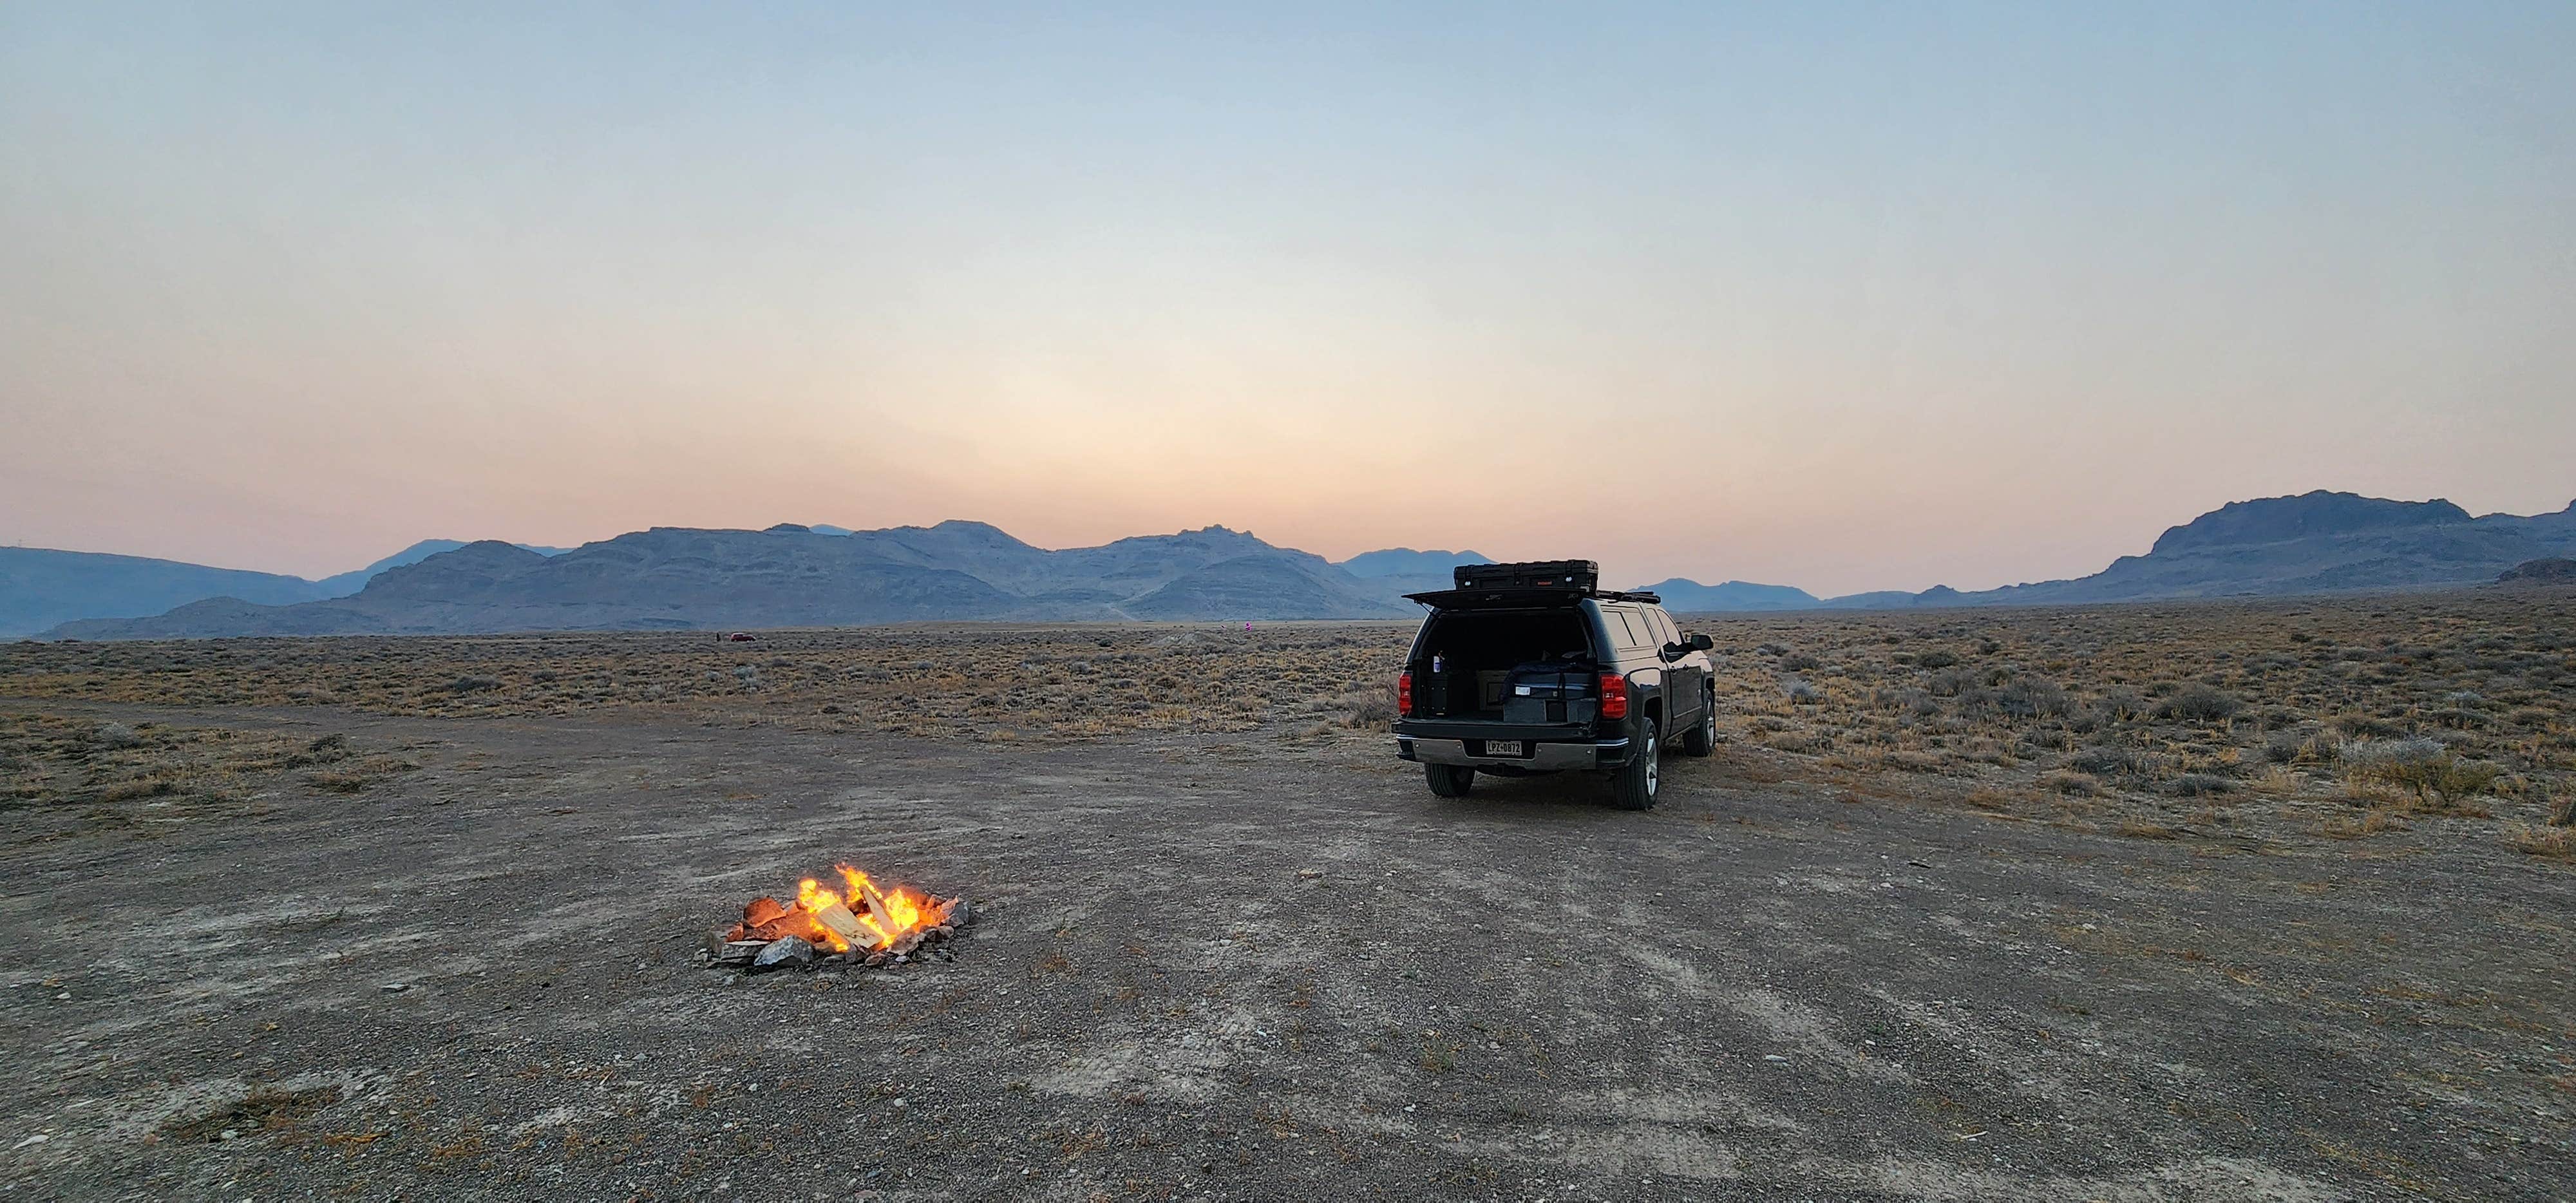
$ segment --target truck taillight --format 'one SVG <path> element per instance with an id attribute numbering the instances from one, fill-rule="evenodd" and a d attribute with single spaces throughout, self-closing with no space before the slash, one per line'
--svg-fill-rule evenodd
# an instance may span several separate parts
<path id="1" fill-rule="evenodd" d="M 1397 707 L 1400 717 L 1413 717 L 1412 675 L 1409 670 L 1400 674 L 1397 684 Z"/>
<path id="2" fill-rule="evenodd" d="M 1599 713 L 1602 718 L 1624 719 L 1629 711 L 1628 681 L 1622 674 L 1605 672 L 1599 675 L 1600 697 Z"/>

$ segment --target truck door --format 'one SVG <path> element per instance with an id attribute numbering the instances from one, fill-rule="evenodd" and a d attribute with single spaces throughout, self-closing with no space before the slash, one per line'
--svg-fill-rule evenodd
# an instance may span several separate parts
<path id="1" fill-rule="evenodd" d="M 1667 711 L 1673 714 L 1676 729 L 1684 729 L 1699 719 L 1704 699 L 1707 674 L 1697 666 L 1697 657 L 1687 655 L 1667 666 Z M 1652 607 L 1648 610 L 1659 629 L 1659 645 L 1668 646 L 1680 642 L 1680 632 L 1668 613 L 1660 607 Z"/>

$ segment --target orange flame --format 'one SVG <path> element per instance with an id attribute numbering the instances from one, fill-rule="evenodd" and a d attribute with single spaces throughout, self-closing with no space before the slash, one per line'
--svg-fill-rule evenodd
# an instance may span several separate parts
<path id="1" fill-rule="evenodd" d="M 934 910 L 944 913 L 944 904 L 934 907 L 904 887 L 881 891 L 863 871 L 844 863 L 835 866 L 847 886 L 846 894 L 823 887 L 814 877 L 799 881 L 794 906 L 781 920 L 788 932 L 834 952 L 849 952 L 854 945 L 870 951 L 889 947 L 904 936 L 927 929 L 939 922 Z"/>

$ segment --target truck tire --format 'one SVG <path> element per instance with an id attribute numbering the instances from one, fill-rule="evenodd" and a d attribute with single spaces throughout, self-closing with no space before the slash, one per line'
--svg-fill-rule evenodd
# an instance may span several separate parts
<path id="1" fill-rule="evenodd" d="M 1456 766 L 1432 763 L 1424 765 L 1427 781 L 1430 789 L 1435 795 L 1446 798 L 1455 798 L 1467 796 L 1472 788 L 1475 772 L 1473 766 Z"/>
<path id="2" fill-rule="evenodd" d="M 1682 739 L 1682 750 L 1687 754 L 1694 757 L 1706 757 L 1712 754 L 1715 746 L 1714 690 L 1712 686 L 1703 691 L 1703 710 L 1699 720 Z"/>
<path id="3" fill-rule="evenodd" d="M 1614 780 L 1614 801 L 1620 809 L 1643 811 L 1656 805 L 1659 786 L 1659 745 L 1655 720 L 1646 718 L 1642 723 L 1642 734 L 1638 750 L 1628 763 L 1617 770 Z"/>

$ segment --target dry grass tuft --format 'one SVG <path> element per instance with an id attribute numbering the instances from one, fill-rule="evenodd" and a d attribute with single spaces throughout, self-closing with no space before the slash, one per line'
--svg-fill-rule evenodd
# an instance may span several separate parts
<path id="1" fill-rule="evenodd" d="M 2558 826 L 2536 827 L 2520 824 L 2507 827 L 2505 834 L 2510 845 L 2527 854 L 2548 858 L 2576 861 L 2576 827 Z"/>

